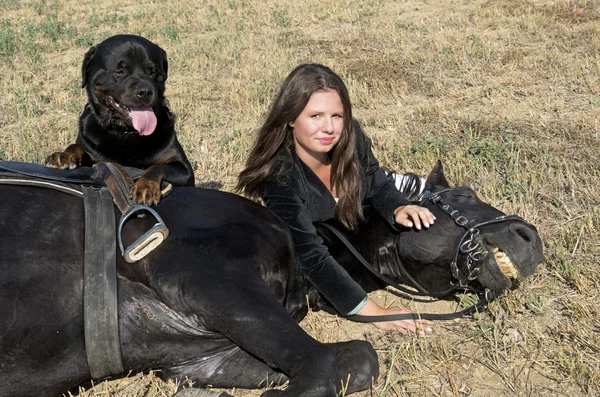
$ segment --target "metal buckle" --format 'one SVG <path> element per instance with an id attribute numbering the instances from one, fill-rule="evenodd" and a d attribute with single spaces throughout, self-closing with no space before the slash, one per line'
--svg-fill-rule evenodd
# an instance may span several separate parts
<path id="1" fill-rule="evenodd" d="M 455 221 L 456 224 L 462 227 L 463 227 L 468 223 L 468 219 L 465 217 L 461 215 L 455 218 L 453 217 Z"/>
<path id="2" fill-rule="evenodd" d="M 476 279 L 480 273 L 481 269 L 481 267 L 475 267 L 470 273 L 468 277 L 468 280 L 471 281 Z"/>
<path id="3" fill-rule="evenodd" d="M 137 262 L 151 252 L 167 238 L 169 231 L 164 222 L 157 212 L 153 209 L 147 206 L 141 205 L 134 205 L 130 211 L 122 215 L 118 228 L 118 241 L 121 252 L 126 262 L 131 263 Z M 143 211 L 148 211 L 157 221 L 157 223 L 125 249 L 122 239 L 122 228 L 126 221 L 134 214 Z"/>

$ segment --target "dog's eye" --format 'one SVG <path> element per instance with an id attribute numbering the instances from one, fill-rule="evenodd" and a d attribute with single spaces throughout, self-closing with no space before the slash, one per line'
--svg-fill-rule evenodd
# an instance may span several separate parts
<path id="1" fill-rule="evenodd" d="M 115 74 L 119 76 L 123 76 L 125 73 L 126 72 L 122 69 L 117 69 L 115 72 Z"/>

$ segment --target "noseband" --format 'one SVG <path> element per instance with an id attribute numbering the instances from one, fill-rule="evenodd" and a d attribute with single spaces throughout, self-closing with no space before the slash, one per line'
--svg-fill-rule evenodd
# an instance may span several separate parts
<path id="1" fill-rule="evenodd" d="M 437 192 L 427 194 L 420 203 L 421 207 L 426 201 L 430 201 L 438 206 L 453 219 L 456 224 L 466 230 L 456 247 L 451 266 L 452 275 L 456 279 L 456 283 L 451 283 L 452 289 L 462 289 L 467 288 L 469 282 L 476 279 L 480 272 L 482 263 L 479 262 L 489 253 L 484 246 L 479 227 L 506 221 L 517 221 L 529 224 L 528 222 L 518 215 L 504 215 L 485 221 L 475 224 L 448 204 L 444 203 L 441 197 L 442 194 L 452 190 L 455 188 L 448 188 Z M 458 266 L 458 259 L 460 254 L 466 255 L 464 266 L 467 270 L 466 274 L 461 271 Z"/>

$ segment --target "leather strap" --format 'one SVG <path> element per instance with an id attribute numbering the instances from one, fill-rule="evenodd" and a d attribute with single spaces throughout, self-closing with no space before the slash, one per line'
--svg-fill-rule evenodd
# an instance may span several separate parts
<path id="1" fill-rule="evenodd" d="M 391 315 L 371 316 L 353 315 L 344 317 L 349 320 L 359 322 L 378 322 L 404 320 L 449 320 L 458 318 L 469 315 L 485 306 L 489 301 L 488 297 L 489 291 L 482 294 L 478 294 L 478 302 L 458 312 L 444 314 L 424 313 L 410 313 Z M 392 280 L 384 276 L 366 260 L 340 231 L 331 225 L 326 223 L 319 223 L 329 230 L 345 245 L 361 264 L 375 276 L 390 286 L 403 292 L 419 296 L 427 295 L 427 291 L 409 276 L 410 280 L 414 281 L 419 291 L 412 291 L 399 285 Z M 411 300 L 426 303 L 432 300 L 413 299 Z M 405 269 L 401 266 L 401 268 L 406 275 Z M 406 295 L 398 294 L 398 295 L 406 297 Z M 445 290 L 444 294 L 450 292 Z"/>
<path id="2" fill-rule="evenodd" d="M 113 200 L 111 193 L 105 188 L 86 187 L 84 191 L 85 227 L 84 284 L 84 328 L 86 351 L 87 358 L 92 378 L 101 379 L 107 376 L 124 372 L 119 338 L 116 262 L 115 219 Z"/>
<path id="3" fill-rule="evenodd" d="M 134 181 L 125 169 L 117 163 L 96 163 L 93 167 L 97 169 L 99 173 L 102 177 L 107 188 L 109 189 L 113 196 L 115 203 L 123 214 L 129 213 L 135 204 L 131 198 L 131 191 L 134 185 Z"/>

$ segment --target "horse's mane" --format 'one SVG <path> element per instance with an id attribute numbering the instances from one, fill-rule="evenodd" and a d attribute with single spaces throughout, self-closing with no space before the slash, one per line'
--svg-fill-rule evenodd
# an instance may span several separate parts
<path id="1" fill-rule="evenodd" d="M 404 196 L 408 200 L 412 202 L 420 202 L 423 198 L 425 194 L 425 179 L 424 179 L 413 173 L 400 174 L 382 167 L 387 176 L 393 181 L 396 187 Z"/>

